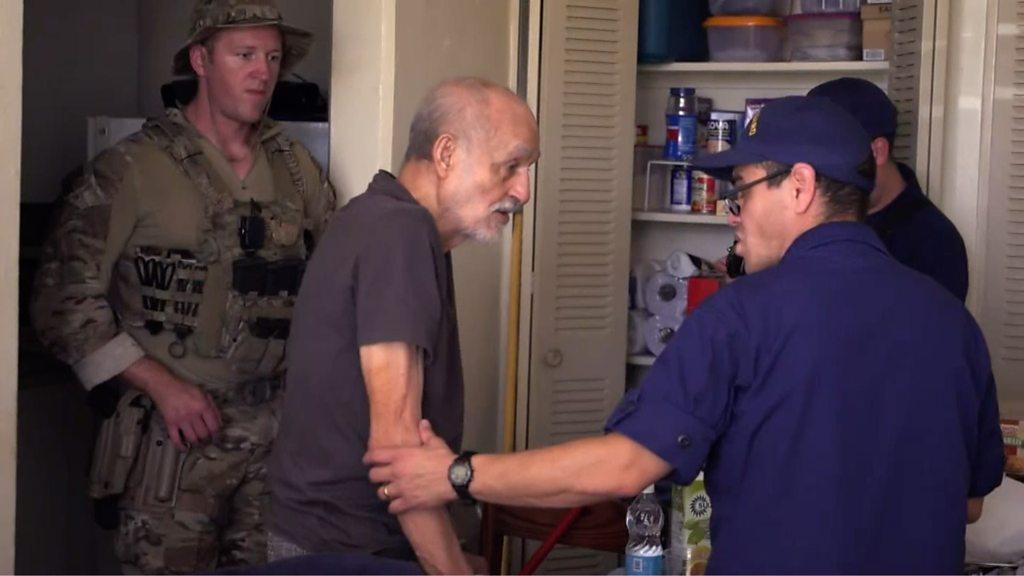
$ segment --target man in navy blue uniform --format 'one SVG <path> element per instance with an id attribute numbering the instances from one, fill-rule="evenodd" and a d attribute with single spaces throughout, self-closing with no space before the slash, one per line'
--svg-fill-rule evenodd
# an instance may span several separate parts
<path id="1" fill-rule="evenodd" d="M 875 230 L 891 254 L 900 262 L 931 277 L 964 302 L 968 291 L 968 266 L 965 245 L 955 226 L 923 193 L 914 171 L 908 166 L 893 159 L 891 155 L 897 126 L 897 109 L 885 93 L 877 85 L 862 79 L 845 77 L 820 84 L 812 89 L 807 95 L 827 98 L 839 105 L 858 120 L 871 140 L 871 149 L 877 168 L 875 186 L 869 198 L 868 213 L 865 222 Z"/>
<path id="2" fill-rule="evenodd" d="M 607 422 L 607 435 L 520 453 L 457 457 L 421 422 L 422 447 L 372 450 L 365 459 L 392 512 L 438 504 L 460 495 L 503 504 L 561 507 L 632 495 L 664 477 L 688 485 L 702 469 L 713 506 L 709 573 L 955 573 L 963 568 L 965 524 L 981 514 L 981 499 L 1001 482 L 1003 458 L 996 394 L 987 349 L 979 328 L 963 305 L 935 282 L 895 261 L 863 219 L 873 180 L 868 137 L 853 117 L 825 98 L 791 97 L 770 102 L 748 125 L 734 149 L 698 159 L 700 169 L 733 177 L 737 196 L 730 200 L 731 220 L 749 273 L 704 302 L 685 322 L 639 387 L 628 392 Z"/>

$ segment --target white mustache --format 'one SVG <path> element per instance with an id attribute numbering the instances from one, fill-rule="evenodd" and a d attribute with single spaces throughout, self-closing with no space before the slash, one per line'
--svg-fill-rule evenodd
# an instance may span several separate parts
<path id="1" fill-rule="evenodd" d="M 499 212 L 507 214 L 512 214 L 521 212 L 523 208 L 523 203 L 516 198 L 510 197 L 497 203 L 491 207 L 491 212 Z"/>

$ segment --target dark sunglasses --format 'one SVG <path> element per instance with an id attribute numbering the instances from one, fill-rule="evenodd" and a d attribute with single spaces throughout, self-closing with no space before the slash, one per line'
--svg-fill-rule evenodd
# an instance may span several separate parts
<path id="1" fill-rule="evenodd" d="M 730 198 L 725 199 L 727 211 L 735 216 L 739 216 L 741 211 L 741 207 L 738 201 L 739 195 L 759 184 L 790 173 L 793 167 L 788 167 L 766 175 L 767 176 L 739 185 L 733 184 L 733 190 Z"/>

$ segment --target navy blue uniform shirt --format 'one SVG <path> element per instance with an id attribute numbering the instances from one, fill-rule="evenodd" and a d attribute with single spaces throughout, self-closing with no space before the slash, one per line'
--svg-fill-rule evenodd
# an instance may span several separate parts
<path id="1" fill-rule="evenodd" d="M 777 266 L 736 280 L 703 303 L 683 324 L 642 383 L 627 394 L 608 420 L 608 430 L 627 435 L 672 465 L 671 480 L 688 485 L 703 467 L 712 507 L 710 573 L 949 573 L 962 571 L 967 498 L 986 495 L 1002 481 L 1003 456 L 996 395 L 986 344 L 970 313 L 939 284 L 895 262 L 869 227 L 854 222 L 822 224 L 798 237 Z"/>
<path id="2" fill-rule="evenodd" d="M 965 301 L 968 289 L 968 267 L 965 246 L 961 236 L 953 224 L 923 193 L 913 170 L 903 164 L 897 164 L 901 174 L 907 185 L 894 201 L 878 212 L 867 216 L 866 223 L 876 231 L 891 254 L 900 262 L 932 278 L 945 287 L 961 301 Z"/>

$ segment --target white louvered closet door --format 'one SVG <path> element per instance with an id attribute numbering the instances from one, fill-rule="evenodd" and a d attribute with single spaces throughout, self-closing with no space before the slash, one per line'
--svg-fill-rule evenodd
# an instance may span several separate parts
<path id="1" fill-rule="evenodd" d="M 543 3 L 539 113 L 542 155 L 537 168 L 534 289 L 527 447 L 534 448 L 602 432 L 604 420 L 624 391 L 626 308 L 628 300 L 628 263 L 634 117 L 637 2 L 628 0 L 550 0 Z"/>
<path id="2" fill-rule="evenodd" d="M 930 124 L 927 114 L 924 122 L 918 117 L 923 105 L 925 110 L 929 110 L 932 89 L 930 73 L 934 51 L 923 49 L 922 39 L 930 33 L 934 34 L 934 22 L 925 22 L 925 2 L 935 0 L 893 0 L 892 31 L 893 52 L 890 61 L 888 93 L 898 110 L 898 124 L 895 142 L 892 152 L 894 158 L 915 168 L 922 185 L 927 191 L 928 175 L 928 149 Z M 922 72 L 926 72 L 926 77 L 922 79 Z"/>
<path id="3" fill-rule="evenodd" d="M 980 320 L 988 342 L 1000 395 L 1001 412 L 1008 417 L 1024 418 L 1024 29 L 1024 0 L 1000 0 L 996 44 L 995 88 L 991 129 L 991 147 L 987 209 L 984 215 L 985 273 L 980 310 Z"/>
<path id="4" fill-rule="evenodd" d="M 538 108 L 542 157 L 537 166 L 534 272 L 527 409 L 526 447 L 534 448 L 602 433 L 604 421 L 625 390 L 626 322 L 630 228 L 638 4 L 636 0 L 543 0 L 542 9 L 539 97 Z M 588 551 L 557 548 L 539 570 L 548 573 L 605 573 L 615 565 L 616 556 Z"/>
<path id="5" fill-rule="evenodd" d="M 899 121 L 893 155 L 901 161 L 913 164 L 916 149 L 918 120 L 917 114 L 920 91 L 919 77 L 921 56 L 920 34 L 920 26 L 924 0 L 895 0 L 893 4 L 893 56 L 890 63 L 889 95 L 899 111 Z"/>

